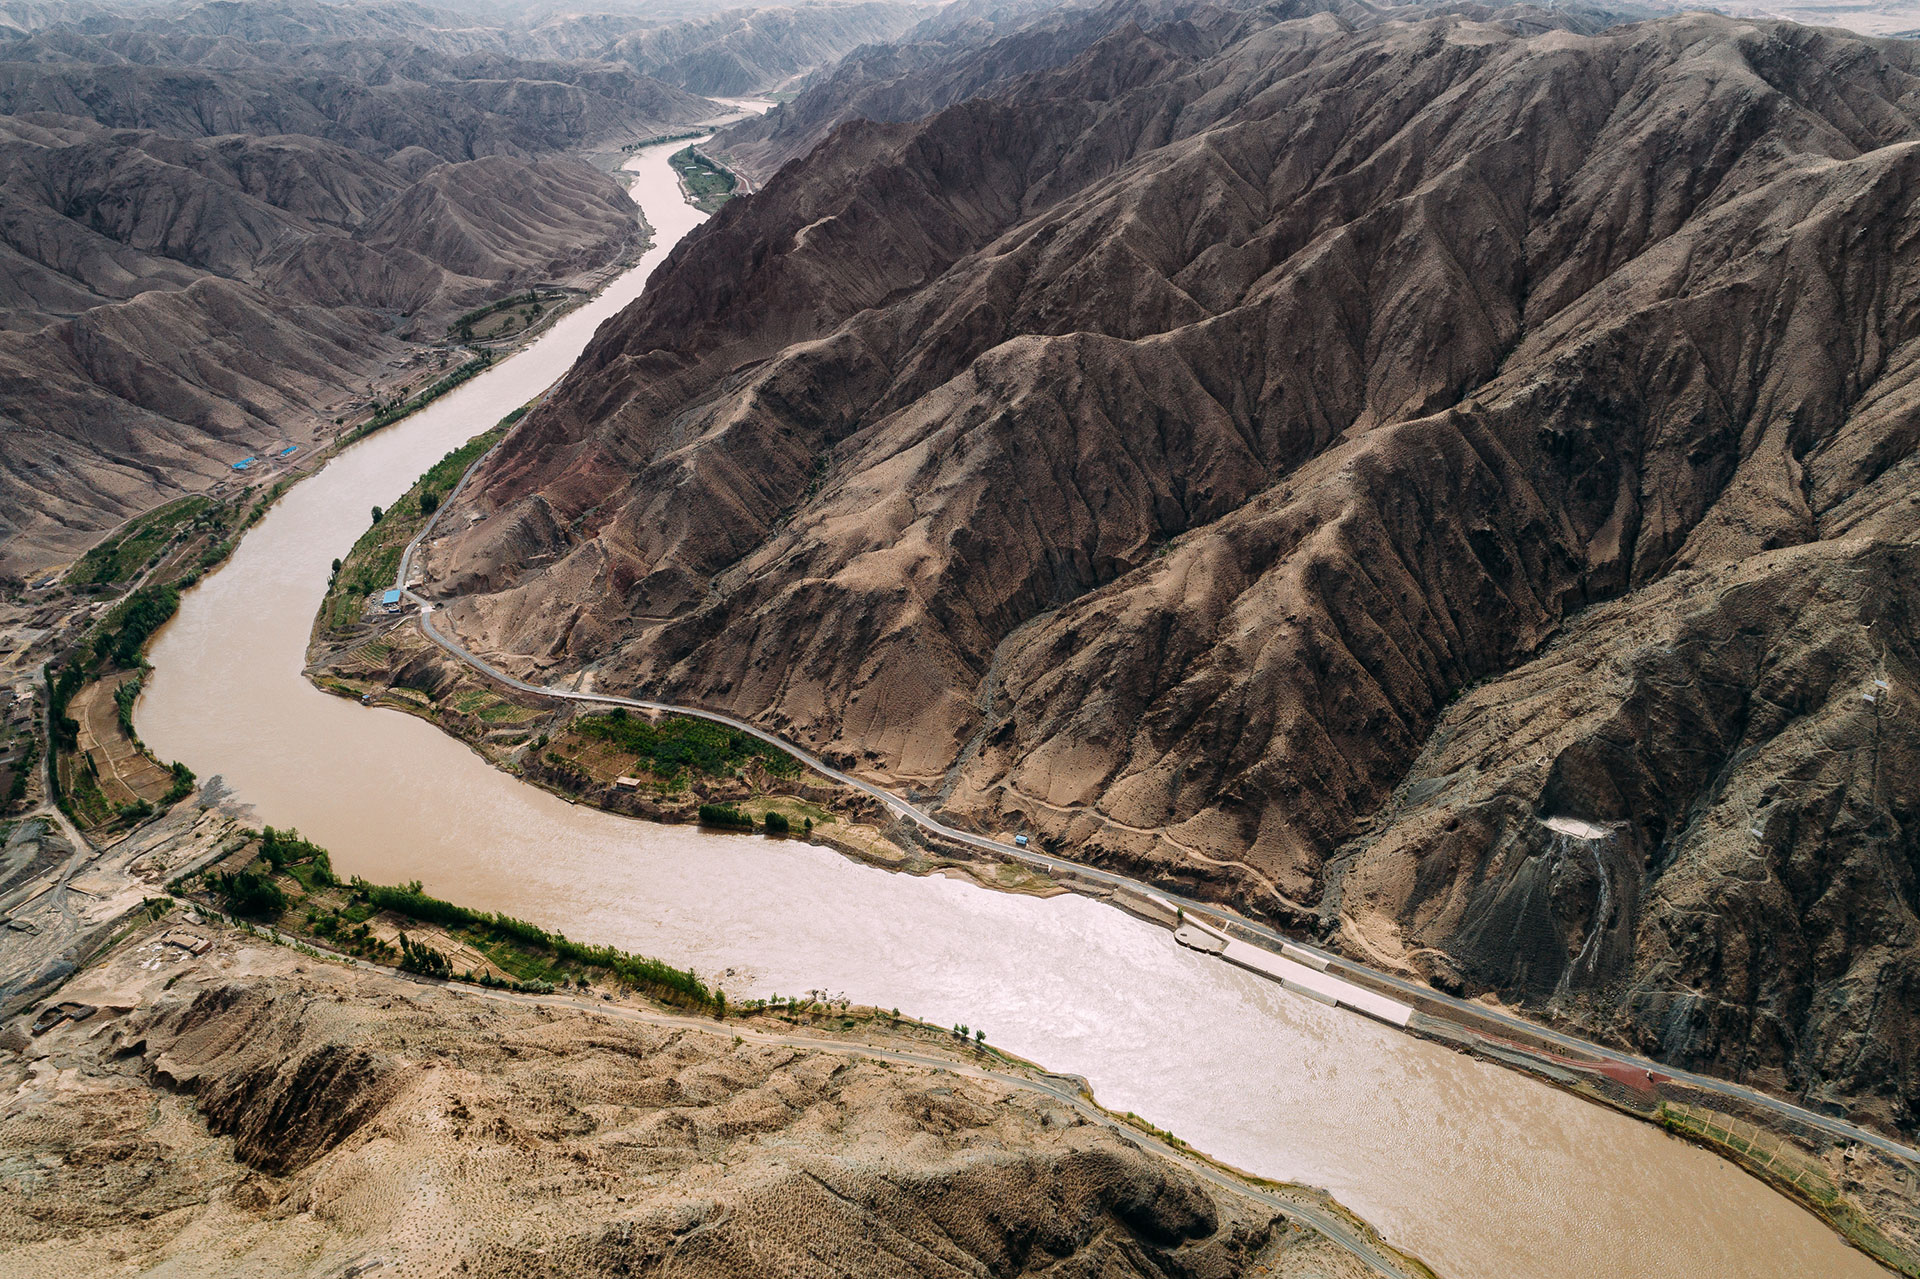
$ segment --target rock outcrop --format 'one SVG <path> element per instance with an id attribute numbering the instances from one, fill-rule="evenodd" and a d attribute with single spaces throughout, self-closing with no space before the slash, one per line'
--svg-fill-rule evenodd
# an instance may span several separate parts
<path id="1" fill-rule="evenodd" d="M 1920 1014 L 1920 850 L 1906 824 L 1917 792 L 1902 722 L 1918 692 L 1904 634 L 1904 549 L 1920 531 L 1912 481 L 1919 63 L 1913 45 L 1700 14 L 1609 28 L 1536 10 L 1347 18 L 1193 6 L 1175 13 L 1116 5 L 1105 32 L 1061 67 L 1017 73 L 917 122 L 849 122 L 689 240 L 480 474 L 464 500 L 493 515 L 433 549 L 432 561 L 467 640 L 526 670 L 587 670 L 599 686 L 731 710 L 944 806 L 948 817 L 1225 899 L 1470 991 L 1494 990 L 1666 1057 L 1830 1099 L 1906 1132 L 1920 1122 L 1912 1028 Z M 1543 824 L 1553 816 L 1613 832 L 1596 854 Z"/>

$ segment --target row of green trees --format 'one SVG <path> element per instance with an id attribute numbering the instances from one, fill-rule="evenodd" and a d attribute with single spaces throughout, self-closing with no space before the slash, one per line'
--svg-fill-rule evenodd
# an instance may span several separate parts
<path id="1" fill-rule="evenodd" d="M 477 911 L 425 894 L 418 880 L 399 886 L 377 886 L 357 877 L 351 881 L 354 894 L 379 909 L 423 922 L 465 931 L 479 939 L 508 941 L 531 950 L 545 951 L 558 961 L 601 970 L 661 1001 L 725 1016 L 726 1002 L 724 992 L 711 989 L 690 970 L 677 969 L 661 961 L 608 947 L 581 943 L 504 914 Z"/>
<path id="2" fill-rule="evenodd" d="M 461 385 L 489 367 L 493 361 L 492 355 L 482 350 L 465 364 L 403 402 L 391 403 L 377 409 L 373 417 L 350 433 L 343 442 L 352 443 L 407 416 Z"/>
<path id="3" fill-rule="evenodd" d="M 726 829 L 753 830 L 756 824 L 753 815 L 730 805 L 704 804 L 698 808 L 698 820 L 703 825 Z M 776 811 L 767 811 L 762 820 L 762 827 L 767 835 L 786 836 L 793 832 L 792 822 L 786 815 Z M 803 819 L 802 832 L 809 834 L 813 831 L 813 820 L 809 817 Z"/>
<path id="4" fill-rule="evenodd" d="M 538 300 L 536 292 L 530 289 L 525 294 L 517 294 L 482 305 L 458 316 L 450 323 L 450 328 L 470 328 L 472 324 L 502 309 L 520 305 L 537 304 Z"/>

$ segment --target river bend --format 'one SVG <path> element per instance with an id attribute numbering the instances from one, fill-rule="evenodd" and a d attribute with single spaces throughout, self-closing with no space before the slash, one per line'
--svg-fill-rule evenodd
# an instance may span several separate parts
<path id="1" fill-rule="evenodd" d="M 1311 1001 L 1176 944 L 1168 933 L 1085 897 L 1012 897 L 941 877 L 909 878 L 853 862 L 821 847 L 643 823 L 572 805 L 496 770 L 422 720 L 323 694 L 301 676 L 305 645 L 331 566 L 365 529 L 370 506 L 392 504 L 431 463 L 559 379 L 600 324 L 638 296 L 649 273 L 703 216 L 683 202 L 666 159 L 682 141 L 640 150 L 626 165 L 656 241 L 638 265 L 527 348 L 410 418 L 347 450 L 289 492 L 243 540 L 231 560 L 192 591 L 154 644 L 138 729 L 159 756 L 223 778 L 263 823 L 294 827 L 331 850 L 337 870 L 388 883 L 417 878 L 440 896 L 691 966 L 738 997 L 823 989 L 941 1023 L 967 1022 L 1010 1051 L 1089 1079 L 1104 1105 L 1136 1112 L 1213 1155 L 1261 1176 L 1321 1185 L 1449 1279 L 1863 1279 L 1884 1274 L 1806 1212 L 1712 1155 L 1534 1081 Z"/>

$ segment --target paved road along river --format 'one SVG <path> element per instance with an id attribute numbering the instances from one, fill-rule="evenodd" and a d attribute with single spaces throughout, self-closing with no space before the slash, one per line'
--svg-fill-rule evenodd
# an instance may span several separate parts
<path id="1" fill-rule="evenodd" d="M 563 375 L 597 325 L 638 295 L 648 273 L 701 217 L 681 200 L 665 157 L 677 143 L 639 151 L 627 167 L 658 242 L 638 266 L 531 346 L 424 411 L 350 449 L 292 491 L 246 537 L 231 561 L 190 593 L 150 654 L 155 670 L 137 713 L 141 733 L 160 755 L 224 779 L 264 822 L 293 827 L 330 848 L 338 870 L 388 882 L 420 878 L 433 893 L 693 966 L 737 996 L 825 989 L 943 1023 L 966 1021 L 1009 1050 L 1090 1080 L 1104 1105 L 1137 1112 L 1219 1158 L 1262 1175 L 1323 1186 L 1450 1279 L 1862 1278 L 1884 1274 L 1802 1210 L 1712 1156 L 1535 1082 L 1306 999 L 1176 944 L 1168 933 L 1085 897 L 1031 900 L 940 878 L 908 878 L 854 863 L 819 847 L 634 822 L 575 806 L 515 781 L 424 722 L 319 693 L 300 674 L 306 639 L 330 566 L 364 530 L 370 506 L 391 504 L 429 464 Z"/>

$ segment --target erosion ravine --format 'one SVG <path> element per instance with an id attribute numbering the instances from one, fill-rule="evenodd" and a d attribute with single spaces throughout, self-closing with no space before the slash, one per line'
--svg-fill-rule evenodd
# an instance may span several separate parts
<path id="1" fill-rule="evenodd" d="M 425 722 L 325 695 L 302 678 L 303 653 L 331 563 L 364 530 L 371 505 L 391 503 L 432 462 L 559 378 L 600 323 L 638 295 L 650 271 L 703 216 L 682 201 L 667 158 L 683 141 L 641 150 L 628 165 L 657 242 L 637 266 L 531 346 L 419 414 L 351 448 L 290 492 L 247 536 L 229 563 L 194 590 L 155 644 L 138 728 L 159 756 L 219 777 L 266 822 L 293 827 L 331 849 L 338 871 L 388 882 L 419 878 L 430 892 L 692 966 L 736 996 L 824 989 L 940 1022 L 968 1022 L 1005 1049 L 1086 1077 L 1105 1106 L 1135 1111 L 1220 1159 L 1259 1175 L 1321 1185 L 1446 1277 L 1864 1277 L 1883 1273 L 1807 1213 L 1708 1153 L 1530 1080 L 1301 997 L 1177 945 L 1167 932 L 1076 894 L 1046 899 L 995 893 L 943 878 L 894 875 L 815 846 L 636 822 L 570 804 L 496 770 Z"/>

